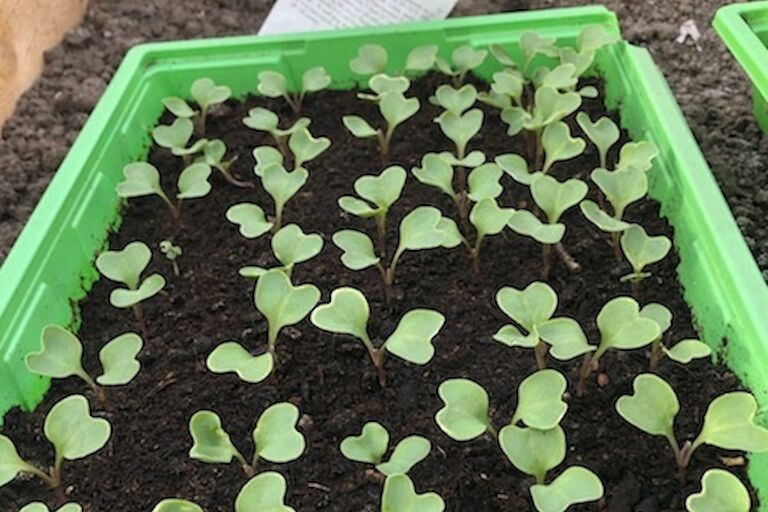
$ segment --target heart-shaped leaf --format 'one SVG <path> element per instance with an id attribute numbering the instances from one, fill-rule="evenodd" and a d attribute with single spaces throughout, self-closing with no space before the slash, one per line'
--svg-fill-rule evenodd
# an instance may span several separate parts
<path id="1" fill-rule="evenodd" d="M 598 150 L 601 168 L 607 168 L 607 157 L 609 149 L 620 139 L 620 132 L 618 127 L 609 117 L 602 117 L 593 123 L 587 113 L 583 112 L 579 112 L 576 117 L 577 122 L 586 135 L 591 140 Z"/>
<path id="2" fill-rule="evenodd" d="M 671 359 L 682 364 L 687 364 L 693 360 L 710 356 L 712 352 L 709 346 L 699 340 L 693 339 L 686 339 L 680 341 L 669 349 L 664 348 L 664 353 Z"/>
<path id="3" fill-rule="evenodd" d="M 261 107 L 256 107 L 249 110 L 248 117 L 243 119 L 243 123 L 248 127 L 255 130 L 273 133 L 278 130 L 279 120 L 278 115 L 268 109 Z"/>
<path id="4" fill-rule="evenodd" d="M 389 133 L 396 127 L 417 113 L 421 104 L 417 98 L 407 98 L 400 93 L 389 92 L 384 94 L 380 97 L 379 106 L 382 116 L 387 121 Z"/>
<path id="5" fill-rule="evenodd" d="M 576 86 L 579 77 L 576 74 L 576 67 L 572 64 L 568 63 L 564 63 L 557 66 L 542 76 L 538 86 L 551 87 L 560 90 L 569 90 Z"/>
<path id="6" fill-rule="evenodd" d="M 493 81 L 491 85 L 491 89 L 494 93 L 512 98 L 515 105 L 520 105 L 522 100 L 522 96 L 524 88 L 524 79 L 519 73 L 507 70 L 493 73 Z"/>
<path id="7" fill-rule="evenodd" d="M 556 44 L 556 39 L 553 37 L 543 37 L 535 32 L 526 32 L 521 35 L 520 44 L 523 54 L 525 60 L 524 69 L 528 69 L 534 58 L 538 55 L 544 55 L 550 57 L 554 57 L 558 56 L 558 50 Z"/>
<path id="8" fill-rule="evenodd" d="M 294 156 L 294 168 L 300 168 L 306 163 L 316 158 L 330 147 L 331 141 L 326 137 L 313 137 L 307 128 L 305 127 L 293 132 L 290 136 L 288 143 L 290 149 Z"/>
<path id="9" fill-rule="evenodd" d="M 633 169 L 644 172 L 650 170 L 652 166 L 652 161 L 658 156 L 659 152 L 658 148 L 650 142 L 645 141 L 627 143 L 621 148 L 619 156 L 619 161 L 616 167 L 617 170 Z"/>
<path id="10" fill-rule="evenodd" d="M 282 211 L 283 206 L 300 190 L 306 182 L 309 176 L 308 170 L 302 168 L 298 168 L 290 172 L 280 165 L 274 164 L 263 169 L 262 176 L 262 184 L 264 188 L 274 200 L 277 211 Z"/>
<path id="11" fill-rule="evenodd" d="M 91 379 L 82 366 L 82 345 L 79 339 L 69 331 L 57 325 L 49 325 L 43 328 L 40 337 L 40 351 L 27 354 L 25 361 L 27 368 L 32 372 L 53 378 L 65 378 L 75 375 L 87 380 Z"/>
<path id="12" fill-rule="evenodd" d="M 179 118 L 192 118 L 197 112 L 183 99 L 176 97 L 167 97 L 162 100 L 163 105 L 175 116 Z"/>
<path id="13" fill-rule="evenodd" d="M 640 274 L 646 266 L 657 262 L 663 259 L 669 252 L 672 245 L 670 239 L 665 236 L 649 236 L 643 227 L 634 223 L 624 231 L 620 239 L 620 244 L 627 259 L 633 267 L 634 273 Z"/>
<path id="14" fill-rule="evenodd" d="M 254 167 L 254 174 L 260 177 L 263 173 L 263 169 L 273 164 L 277 164 L 283 166 L 284 160 L 282 153 L 272 146 L 261 146 L 254 149 L 252 153 L 256 163 Z"/>
<path id="15" fill-rule="evenodd" d="M 333 243 L 344 252 L 340 258 L 343 264 L 348 268 L 355 271 L 365 269 L 380 262 L 380 258 L 376 256 L 373 243 L 369 237 L 365 234 L 354 230 L 342 230 L 335 233 L 332 237 Z"/>
<path id="16" fill-rule="evenodd" d="M 160 125 L 154 128 L 152 132 L 152 136 L 156 144 L 161 147 L 169 149 L 184 149 L 191 138 L 194 131 L 194 126 L 192 121 L 187 118 L 178 118 L 170 125 Z"/>
<path id="17" fill-rule="evenodd" d="M 526 185 L 530 185 L 542 174 L 539 172 L 531 173 L 529 170 L 527 161 L 521 156 L 516 154 L 504 154 L 496 157 L 495 162 L 509 175 L 517 182 Z"/>
<path id="18" fill-rule="evenodd" d="M 525 378 L 518 387 L 518 400 L 515 412 L 511 424 L 522 421 L 526 426 L 541 430 L 549 430 L 560 424 L 569 406 L 562 400 L 567 387 L 567 383 L 564 376 L 558 371 L 551 369 L 540 370 Z"/>
<path id="19" fill-rule="evenodd" d="M 660 336 L 664 334 L 671 326 L 672 322 L 672 314 L 670 310 L 661 304 L 655 303 L 651 303 L 644 306 L 640 311 L 640 315 L 644 317 L 649 318 L 655 321 L 659 327 L 660 331 Z"/>
<path id="20" fill-rule="evenodd" d="M 240 203 L 230 207 L 226 213 L 226 218 L 231 222 L 238 225 L 240 234 L 246 238 L 251 239 L 257 238 L 271 230 L 274 224 L 267 220 L 264 211 L 257 205 L 250 203 Z"/>
<path id="21" fill-rule="evenodd" d="M 210 353 L 206 361 L 207 368 L 214 373 L 221 374 L 233 372 L 242 380 L 249 383 L 259 383 L 266 379 L 272 372 L 274 368 L 274 361 L 271 353 L 265 353 L 257 356 L 251 355 L 240 343 L 229 341 L 220 344 Z"/>
<path id="22" fill-rule="evenodd" d="M 123 250 L 115 251 L 104 251 L 97 258 L 95 264 L 100 273 L 111 280 L 122 283 L 133 289 L 137 287 L 142 273 L 148 264 L 151 258 L 151 251 L 145 243 L 139 241 L 135 241 L 126 245 Z"/>
<path id="23" fill-rule="evenodd" d="M 330 302 L 319 306 L 312 312 L 311 321 L 315 326 L 323 330 L 340 334 L 347 334 L 370 343 L 367 327 L 370 314 L 370 309 L 367 301 L 363 293 L 354 288 L 349 287 L 338 288 L 332 292 Z"/>
<path id="24" fill-rule="evenodd" d="M 645 172 L 630 168 L 624 170 L 614 171 L 598 168 L 591 173 L 591 178 L 603 192 L 613 208 L 614 212 L 613 218 L 621 219 L 625 209 L 628 205 L 644 197 L 648 190 L 648 182 Z"/>
<path id="25" fill-rule="evenodd" d="M 403 474 L 394 474 L 385 480 L 381 506 L 381 512 L 442 512 L 446 509 L 443 499 L 437 494 L 432 492 L 421 494 L 417 494 L 413 483 L 407 475 Z"/>
<path id="26" fill-rule="evenodd" d="M 640 309 L 637 301 L 629 297 L 618 297 L 611 300 L 602 308 L 597 317 L 597 325 L 601 335 L 601 341 L 596 353 L 598 358 L 609 349 L 631 350 L 639 348 L 649 344 L 658 338 L 661 334 L 659 326 L 654 320 L 640 315 Z"/>
<path id="27" fill-rule="evenodd" d="M 493 339 L 509 347 L 519 346 L 525 348 L 533 348 L 537 346 L 540 340 L 538 336 L 534 331 L 526 335 L 521 332 L 518 328 L 512 325 L 504 325 L 493 335 Z"/>
<path id="28" fill-rule="evenodd" d="M 595 24 L 586 26 L 580 33 L 577 40 L 577 47 L 582 51 L 595 51 L 605 46 L 616 43 L 620 40 L 620 36 L 617 34 L 607 32 L 606 27 L 602 25 Z"/>
<path id="29" fill-rule="evenodd" d="M 489 235 L 496 235 L 502 232 L 505 227 L 514 213 L 513 209 L 499 207 L 495 199 L 489 198 L 485 198 L 476 203 L 470 211 L 469 220 L 477 231 L 478 238 L 481 239 Z"/>
<path id="30" fill-rule="evenodd" d="M 211 190 L 212 186 L 208 180 L 212 171 L 210 166 L 205 163 L 193 163 L 182 171 L 178 179 L 178 192 L 176 197 L 181 200 L 185 199 L 205 197 Z"/>
<path id="31" fill-rule="evenodd" d="M 209 140 L 205 145 L 203 149 L 203 162 L 213 167 L 228 167 L 229 162 L 223 162 L 227 149 L 225 143 L 219 139 L 212 140 Z"/>
<path id="32" fill-rule="evenodd" d="M 720 469 L 710 469 L 705 472 L 701 480 L 702 490 L 689 496 L 686 500 L 685 504 L 687 512 L 748 512 L 753 508 L 749 492 L 742 482 L 734 475 L 727 471 Z"/>
<path id="33" fill-rule="evenodd" d="M 435 93 L 434 98 L 435 103 L 441 107 L 446 111 L 452 112 L 458 116 L 460 116 L 475 103 L 477 96 L 477 90 L 472 84 L 467 84 L 458 89 L 445 84 L 438 87 Z"/>
<path id="34" fill-rule="evenodd" d="M 282 97 L 288 93 L 288 87 L 286 79 L 281 73 L 269 70 L 258 73 L 258 78 L 259 82 L 257 88 L 260 94 L 274 98 Z"/>
<path id="35" fill-rule="evenodd" d="M 87 399 L 81 395 L 72 395 L 61 400 L 53 406 L 46 417 L 44 424 L 44 433 L 47 439 L 55 446 L 56 460 L 74 460 L 83 458 L 98 451 L 105 446 L 111 435 L 111 424 L 105 419 L 91 416 Z"/>
<path id="36" fill-rule="evenodd" d="M 472 138 L 476 136 L 482 126 L 484 116 L 481 110 L 476 108 L 467 111 L 462 114 L 458 114 L 452 111 L 444 111 L 436 120 L 444 134 L 456 145 L 457 151 L 460 156 L 465 154 L 467 145 Z"/>
<path id="37" fill-rule="evenodd" d="M 494 163 L 487 163 L 473 169 L 469 174 L 467 180 L 468 192 L 468 196 L 472 201 L 477 202 L 487 198 L 495 199 L 500 196 L 504 189 L 500 182 L 503 172 L 500 166 Z"/>
<path id="38" fill-rule="evenodd" d="M 306 93 L 309 92 L 316 92 L 327 88 L 331 83 L 331 78 L 323 66 L 316 66 L 305 71 L 302 76 L 302 91 Z"/>
<path id="39" fill-rule="evenodd" d="M 614 218 L 600 208 L 595 202 L 588 200 L 584 200 L 579 205 L 584 216 L 593 224 L 603 231 L 611 233 L 621 232 L 628 228 L 630 224 L 619 219 Z"/>
<path id="40" fill-rule="evenodd" d="M 422 183 L 437 188 L 454 199 L 456 196 L 453 186 L 454 171 L 451 164 L 450 164 L 438 154 L 434 153 L 428 153 L 422 157 L 421 166 L 412 168 L 412 174 Z"/>
<path id="41" fill-rule="evenodd" d="M 701 444 L 707 444 L 728 450 L 735 450 L 759 453 L 768 451 L 768 429 L 755 423 L 755 415 L 757 411 L 757 404 L 755 399 L 750 393 L 738 391 L 724 394 L 714 399 L 708 407 L 701 432 L 694 442 L 691 451 Z"/>
<path id="42" fill-rule="evenodd" d="M 106 386 L 125 385 L 132 381 L 140 371 L 141 365 L 137 358 L 137 356 L 143 347 L 143 339 L 135 333 L 125 333 L 112 339 L 99 352 L 99 358 L 104 372 L 95 379 L 101 385 Z"/>
<path id="43" fill-rule="evenodd" d="M 401 253 L 406 250 L 412 251 L 433 248 L 441 246 L 446 235 L 443 231 L 439 229 L 439 225 L 443 217 L 441 213 L 437 208 L 429 206 L 419 206 L 407 214 L 401 221 L 399 230 L 400 236 L 397 252 Z"/>
<path id="44" fill-rule="evenodd" d="M 15 446 L 11 440 L 6 436 L 0 434 L 0 487 L 14 480 L 19 473 L 28 473 L 36 471 L 36 468 L 25 461 L 19 456 Z"/>
<path id="45" fill-rule="evenodd" d="M 307 261 L 320 253 L 323 247 L 323 238 L 318 234 L 305 234 L 301 228 L 295 224 L 290 224 L 281 228 L 273 237 L 271 241 L 272 251 L 285 268 L 291 269 L 296 264 Z"/>
<path id="46" fill-rule="evenodd" d="M 26 505 L 19 510 L 19 512 L 50 512 L 50 511 L 47 505 L 41 502 L 34 502 Z M 66 503 L 53 512 L 82 512 L 82 508 L 79 504 L 73 503 Z M 166 509 L 166 512 L 173 512 L 173 509 Z M 185 511 L 182 509 L 177 509 L 181 512 Z"/>
<path id="47" fill-rule="evenodd" d="M 158 294 L 165 286 L 166 282 L 163 276 L 159 274 L 152 274 L 141 282 L 140 286 L 136 290 L 119 288 L 112 291 L 110 295 L 110 302 L 114 307 L 121 308 L 126 308 L 131 307 L 141 302 Z"/>
<path id="48" fill-rule="evenodd" d="M 542 223 L 530 210 L 515 210 L 508 223 L 508 227 L 517 233 L 532 238 L 540 243 L 552 245 L 561 241 L 565 232 L 565 225 L 560 223 L 549 224 Z"/>
<path id="49" fill-rule="evenodd" d="M 594 51 L 585 51 L 581 52 L 569 47 L 562 48 L 559 48 L 559 55 L 561 63 L 566 63 L 574 65 L 575 69 L 575 75 L 579 77 L 585 74 L 594 61 L 595 53 Z M 594 97 L 598 97 L 596 93 Z M 592 86 L 585 86 L 590 87 L 595 88 Z"/>
<path id="50" fill-rule="evenodd" d="M 502 121 L 507 124 L 507 134 L 510 136 L 518 135 L 524 128 L 529 127 L 533 117 L 522 107 L 512 106 L 502 110 L 500 116 Z"/>
<path id="51" fill-rule="evenodd" d="M 537 326 L 537 330 L 540 338 L 550 345 L 549 353 L 556 359 L 563 361 L 569 360 L 594 350 L 597 347 L 589 344 L 585 334 L 578 322 L 570 318 L 564 317 L 559 317 L 545 321 Z"/>
<path id="52" fill-rule="evenodd" d="M 582 503 L 586 503 L 599 500 L 604 495 L 604 487 L 598 476 L 588 469 L 580 466 L 570 466 L 549 484 L 538 483 L 531 486 L 530 492 L 536 509 L 540 512 L 566 512 L 571 506 Z"/>
<path id="53" fill-rule="evenodd" d="M 181 499 L 165 499 L 157 503 L 151 512 L 205 512 L 199 505 L 189 501 Z"/>
<path id="54" fill-rule="evenodd" d="M 352 134 L 354 136 L 358 138 L 368 138 L 377 136 L 380 132 L 375 129 L 366 121 L 362 117 L 353 115 L 342 116 L 342 121 L 344 125 Z"/>
<path id="55" fill-rule="evenodd" d="M 376 466 L 378 471 L 387 476 L 398 474 L 406 474 L 418 463 L 426 458 L 429 454 L 431 450 L 431 444 L 429 440 L 416 434 L 405 438 L 397 444 L 389 460 Z"/>
<path id="56" fill-rule="evenodd" d="M 533 428 L 521 428 L 511 423 L 499 431 L 498 441 L 502 450 L 510 462 L 520 471 L 536 478 L 537 483 L 544 483 L 547 472 L 556 467 L 564 460 L 566 451 L 566 441 L 563 429 L 559 426 L 546 430 L 540 430 Z"/>
<path id="57" fill-rule="evenodd" d="M 388 59 L 387 51 L 381 46 L 373 44 L 366 44 L 359 47 L 357 56 L 349 61 L 349 66 L 352 71 L 360 75 L 371 75 L 385 72 Z"/>
<path id="58" fill-rule="evenodd" d="M 468 45 L 462 45 L 453 50 L 452 55 L 452 61 L 456 69 L 460 73 L 464 73 L 481 65 L 487 56 L 488 52 L 484 49 L 476 50 Z"/>
<path id="59" fill-rule="evenodd" d="M 487 392 L 478 384 L 468 379 L 449 379 L 439 385 L 438 394 L 445 405 L 436 414 L 435 418 L 436 422 L 443 432 L 453 439 L 459 441 L 467 441 L 477 438 L 487 431 L 490 425 L 489 412 L 489 400 Z"/>
<path id="60" fill-rule="evenodd" d="M 459 166 L 469 168 L 475 168 L 485 163 L 486 159 L 485 154 L 479 150 L 474 150 L 463 158 L 458 158 L 448 151 L 440 152 L 439 155 L 444 161 L 453 166 Z"/>
<path id="61" fill-rule="evenodd" d="M 496 295 L 496 301 L 501 310 L 509 317 L 528 331 L 533 331 L 536 327 L 552 317 L 557 307 L 557 296 L 555 292 L 548 284 L 541 282 L 533 282 L 523 290 L 519 290 L 512 287 L 505 287 L 499 290 Z"/>
<path id="62" fill-rule="evenodd" d="M 306 317 L 319 301 L 320 295 L 318 288 L 311 284 L 306 284 L 294 286 L 286 274 L 278 269 L 268 271 L 260 277 L 256 285 L 255 298 L 256 308 L 264 315 L 268 322 L 268 335 L 272 345 L 280 330 L 284 327 L 296 324 Z"/>
<path id="63" fill-rule="evenodd" d="M 489 49 L 494 58 L 503 66 L 510 68 L 517 68 L 517 62 L 510 56 L 502 45 L 498 44 L 489 44 Z"/>
<path id="64" fill-rule="evenodd" d="M 160 176 L 158 170 L 151 164 L 144 162 L 135 162 L 126 165 L 123 169 L 125 180 L 119 183 L 116 188 L 117 193 L 120 197 L 129 198 L 140 197 L 150 195 L 158 195 L 164 198 L 165 194 L 160 184 Z"/>
<path id="65" fill-rule="evenodd" d="M 368 218 L 373 217 L 380 213 L 380 209 L 372 207 L 365 201 L 353 196 L 342 196 L 336 201 L 341 209 L 353 215 L 363 218 Z"/>
<path id="66" fill-rule="evenodd" d="M 406 59 L 405 69 L 412 71 L 426 71 L 430 69 L 434 66 L 438 50 L 438 47 L 434 45 L 427 45 L 412 49 L 409 53 Z"/>
<path id="67" fill-rule="evenodd" d="M 283 463 L 292 461 L 300 457 L 304 451 L 306 444 L 305 438 L 296 428 L 300 415 L 299 409 L 291 403 L 284 402 L 275 404 L 267 408 L 261 415 L 253 432 L 253 439 L 258 457 L 274 463 Z"/>
<path id="68" fill-rule="evenodd" d="M 445 323 L 445 317 L 437 311 L 425 309 L 413 309 L 404 314 L 394 331 L 385 342 L 384 346 L 387 351 L 405 360 L 414 364 L 424 365 L 430 361 L 434 355 L 435 350 L 432 341 Z"/>
<path id="69" fill-rule="evenodd" d="M 533 198 L 536 203 L 547 215 L 550 224 L 557 223 L 564 212 L 582 201 L 588 192 L 588 187 L 586 183 L 581 180 L 573 178 L 562 183 L 550 175 L 539 175 L 531 185 L 531 193 Z"/>
<path id="70" fill-rule="evenodd" d="M 555 162 L 560 161 L 568 160 L 582 154 L 586 148 L 586 144 L 583 139 L 576 137 L 572 137 L 569 126 L 561 120 L 553 124 L 547 125 L 542 134 L 542 143 L 545 155 L 545 160 L 542 172 L 547 173 Z"/>
<path id="71" fill-rule="evenodd" d="M 397 201 L 400 196 L 406 180 L 407 172 L 400 166 L 389 166 L 378 175 L 368 175 L 362 176 L 355 181 L 354 185 L 354 189 L 357 194 L 364 199 L 377 206 L 380 211 L 386 213 L 393 203 Z"/>
<path id="72" fill-rule="evenodd" d="M 677 396 L 673 389 L 666 381 L 654 374 L 640 374 L 633 380 L 633 394 L 621 396 L 616 403 L 615 407 L 620 416 L 633 426 L 651 435 L 664 436 L 670 439 L 674 439 L 674 422 L 679 410 L 679 404 Z"/>
<path id="73" fill-rule="evenodd" d="M 357 436 L 350 436 L 344 439 L 340 445 L 340 451 L 347 459 L 358 462 L 377 464 L 382 461 L 384 455 L 388 449 L 389 441 L 389 434 L 385 427 L 376 422 L 368 422 L 363 426 L 361 434 Z"/>
<path id="74" fill-rule="evenodd" d="M 384 74 L 377 74 L 370 78 L 368 83 L 371 90 L 380 96 L 388 92 L 393 92 L 403 94 L 410 88 L 410 81 L 407 77 L 401 76 L 394 77 Z"/>
<path id="75" fill-rule="evenodd" d="M 240 491 L 235 502 L 235 512 L 296 512 L 295 509 L 284 504 L 287 485 L 284 477 L 277 472 L 267 471 L 256 476 L 247 482 Z"/>
<path id="76" fill-rule="evenodd" d="M 553 87 L 543 86 L 538 88 L 535 94 L 535 102 L 533 115 L 530 119 L 526 119 L 525 126 L 526 130 L 537 130 L 556 123 L 562 120 L 577 110 L 581 106 L 582 100 L 581 96 L 577 93 L 573 92 L 566 92 L 562 93 Z"/>
<path id="77" fill-rule="evenodd" d="M 223 429 L 221 420 L 215 412 L 204 410 L 194 413 L 189 422 L 189 431 L 193 441 L 193 445 L 189 451 L 189 457 L 193 459 L 208 463 L 230 463 L 234 457 L 243 458 L 232 443 L 229 434 Z"/>
<path id="78" fill-rule="evenodd" d="M 191 87 L 191 94 L 195 101 L 203 108 L 207 108 L 215 104 L 223 103 L 232 96 L 230 87 L 217 85 L 209 78 L 200 78 L 193 83 Z"/>

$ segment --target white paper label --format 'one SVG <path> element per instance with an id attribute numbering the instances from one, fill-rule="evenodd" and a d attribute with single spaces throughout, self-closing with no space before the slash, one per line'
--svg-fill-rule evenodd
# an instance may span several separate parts
<path id="1" fill-rule="evenodd" d="M 277 0 L 259 31 L 260 35 L 355 27 L 394 24 L 394 23 L 447 18 L 458 0 Z"/>

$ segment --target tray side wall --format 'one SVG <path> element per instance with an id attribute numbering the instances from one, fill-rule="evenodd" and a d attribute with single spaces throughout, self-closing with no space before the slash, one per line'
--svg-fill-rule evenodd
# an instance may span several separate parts
<path id="1" fill-rule="evenodd" d="M 149 142 L 147 134 L 161 113 L 161 98 L 171 95 L 185 96 L 191 83 L 203 75 L 230 86 L 238 98 L 254 90 L 258 71 L 275 68 L 295 80 L 301 71 L 322 61 L 335 79 L 333 87 L 349 87 L 356 80 L 346 66 L 360 44 L 372 41 L 387 47 L 391 56 L 390 69 L 401 68 L 408 50 L 422 44 L 439 44 L 444 56 L 461 43 L 481 47 L 494 43 L 509 46 L 515 54 L 520 35 L 529 29 L 557 37 L 562 44 L 572 43 L 582 26 L 599 22 L 618 34 L 616 16 L 601 7 L 589 7 L 470 18 L 369 29 L 266 38 L 246 37 L 145 45 L 130 52 L 42 199 L 0 273 L 0 415 L 16 404 L 31 410 L 41 399 L 50 383 L 26 372 L 22 356 L 38 347 L 38 332 L 46 323 L 77 324 L 77 302 L 97 277 L 92 265 L 94 254 L 103 248 L 109 230 L 118 220 L 119 202 L 114 193 L 123 165 L 146 154 Z M 675 227 L 675 245 L 681 256 L 679 275 L 702 337 L 716 349 L 729 340 L 721 354 L 763 405 L 768 403 L 768 370 L 758 363 L 768 360 L 768 320 L 759 312 L 768 310 L 768 290 L 706 163 L 664 79 L 646 51 L 620 43 L 600 56 L 597 68 L 606 79 L 608 104 L 621 110 L 622 124 L 636 139 L 647 138 L 657 144 L 662 152 L 652 171 L 652 195 L 663 203 L 663 213 Z M 768 464 L 765 457 L 754 457 L 750 475 L 757 489 L 768 489 Z M 486 78 L 496 69 L 490 61 L 479 70 Z"/>

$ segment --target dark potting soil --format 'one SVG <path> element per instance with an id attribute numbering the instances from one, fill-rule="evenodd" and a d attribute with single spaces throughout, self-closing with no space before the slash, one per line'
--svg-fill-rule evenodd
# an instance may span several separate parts
<path id="1" fill-rule="evenodd" d="M 441 406 L 436 387 L 447 378 L 466 377 L 477 381 L 489 392 L 495 425 L 507 424 L 515 407 L 517 384 L 536 369 L 532 351 L 502 346 L 490 337 L 507 319 L 494 303 L 495 292 L 502 286 L 521 288 L 540 278 L 541 245 L 509 231 L 487 239 L 482 248 L 482 274 L 472 274 L 464 249 L 407 252 L 398 267 L 396 301 L 385 306 L 378 273 L 373 269 L 353 273 L 342 266 L 330 236 L 339 229 L 354 228 L 373 233 L 372 224 L 347 215 L 336 206 L 337 197 L 351 193 L 355 177 L 382 171 L 374 141 L 354 139 L 341 125 L 341 114 L 358 113 L 377 123 L 376 108 L 356 99 L 353 91 L 316 93 L 307 98 L 303 113 L 312 119 L 312 134 L 328 136 L 334 143 L 326 153 L 309 164 L 310 181 L 286 207 L 286 220 L 323 236 L 326 244 L 320 256 L 294 269 L 294 283 L 312 282 L 322 289 L 324 303 L 337 286 L 357 286 L 371 303 L 370 332 L 375 341 L 386 339 L 404 312 L 422 306 L 443 312 L 447 321 L 435 341 L 437 353 L 427 366 L 413 366 L 391 356 L 386 363 L 389 387 L 380 389 L 361 342 L 319 331 L 306 320 L 281 332 L 278 348 L 280 363 L 275 380 L 253 386 L 232 375 L 214 375 L 205 369 L 205 357 L 220 341 L 237 340 L 255 352 L 266 348 L 266 322 L 253 306 L 253 283 L 237 275 L 243 265 L 275 266 L 267 237 L 246 241 L 224 217 L 226 209 L 237 202 L 254 201 L 270 212 L 272 201 L 260 187 L 254 190 L 232 188 L 216 174 L 210 196 L 184 203 L 184 225 L 174 240 L 183 250 L 178 278 L 156 246 L 174 231 L 162 202 L 155 197 L 131 200 L 125 209 L 124 222 L 109 244 L 113 249 L 141 239 L 155 250 L 148 272 L 160 272 L 169 280 L 164 292 L 144 304 L 150 335 L 140 356 L 142 371 L 131 385 L 109 389 L 109 408 L 104 410 L 78 380 L 57 381 L 43 404 L 31 415 L 15 410 L 7 416 L 3 432 L 15 441 L 23 457 L 46 466 L 53 454 L 41 431 L 46 412 L 63 396 L 85 392 L 97 414 L 109 418 L 115 430 L 109 446 L 89 458 L 64 464 L 68 495 L 93 512 L 146 512 L 165 496 L 195 500 L 209 512 L 231 511 L 236 494 L 247 479 L 237 465 L 211 465 L 189 459 L 188 418 L 199 409 L 215 410 L 241 452 L 252 452 L 251 430 L 262 411 L 273 403 L 289 400 L 302 410 L 301 428 L 309 445 L 301 459 L 284 465 L 263 464 L 258 470 L 274 469 L 285 475 L 289 484 L 287 503 L 299 510 L 376 511 L 382 484 L 367 474 L 368 466 L 348 461 L 337 450 L 343 437 L 358 434 L 364 422 L 379 421 L 391 432 L 392 444 L 412 433 L 428 437 L 434 445 L 430 456 L 410 472 L 419 492 L 434 490 L 444 497 L 449 511 L 524 511 L 532 508 L 527 490 L 532 481 L 513 468 L 490 437 L 460 444 L 444 436 L 432 416 Z M 569 447 L 566 461 L 549 475 L 551 479 L 571 464 L 582 464 L 597 472 L 606 486 L 605 500 L 572 510 L 642 511 L 682 511 L 685 497 L 699 489 L 698 479 L 706 469 L 732 464 L 736 454 L 704 446 L 695 453 L 685 486 L 678 482 L 671 452 L 663 438 L 650 436 L 628 425 L 613 409 L 618 396 L 630 392 L 632 378 L 648 369 L 648 351 L 610 352 L 603 359 L 601 388 L 593 377 L 584 398 L 568 395 L 569 410 L 563 422 Z M 615 261 L 607 242 L 574 208 L 563 217 L 568 229 L 563 244 L 583 267 L 579 274 L 571 273 L 555 260 L 549 281 L 560 297 L 557 314 L 577 318 L 591 340 L 599 339 L 594 320 L 601 307 L 613 297 L 631 293 L 618 279 L 630 269 Z M 684 366 L 664 360 L 658 372 L 675 387 L 682 403 L 676 426 L 679 440 L 692 439 L 698 432 L 707 404 L 716 396 L 740 386 L 728 369 L 703 360 Z M 268 135 L 246 129 L 241 122 L 250 107 L 264 105 L 279 112 L 285 121 L 292 116 L 282 102 L 252 97 L 241 103 L 231 101 L 209 117 L 208 136 L 221 138 L 238 158 L 232 169 L 238 178 L 254 181 L 252 148 L 272 142 Z M 433 119 L 439 111 L 426 98 L 443 79 L 431 75 L 414 83 L 411 93 L 421 98 L 422 110 L 395 132 L 391 160 L 409 170 L 428 152 L 451 148 Z M 98 371 L 97 350 L 110 338 L 135 328 L 129 311 L 112 309 L 107 298 L 115 284 L 102 278 L 80 306 L 87 368 Z M 674 253 L 652 268 L 654 276 L 641 284 L 640 303 L 663 302 L 675 315 L 668 342 L 696 335 L 674 271 L 679 261 Z M 436 204 L 446 215 L 456 216 L 452 203 L 435 189 L 422 185 L 410 175 L 402 196 L 389 213 L 388 244 L 394 248 L 400 218 L 417 205 Z M 492 156 L 510 152 L 525 153 L 520 137 L 510 138 L 494 110 L 482 107 L 486 114 L 483 130 L 470 146 Z M 54 505 L 52 495 L 35 479 L 0 488 L 0 510 L 9 510 L 37 498 Z M 672 235 L 672 228 L 658 216 L 659 205 L 648 198 L 627 208 L 627 218 L 646 227 L 649 233 Z M 587 179 L 598 160 L 591 144 L 582 157 L 554 166 L 555 176 Z M 161 169 L 165 190 L 173 190 L 182 163 L 163 149 L 153 149 L 149 160 Z M 505 176 L 504 206 L 532 207 L 527 190 Z M 573 390 L 580 361 L 551 364 L 566 375 Z M 583 108 L 594 118 L 606 111 L 599 101 L 587 100 Z M 729 468 L 746 481 L 743 465 Z M 584 136 L 570 119 L 574 133 Z"/>

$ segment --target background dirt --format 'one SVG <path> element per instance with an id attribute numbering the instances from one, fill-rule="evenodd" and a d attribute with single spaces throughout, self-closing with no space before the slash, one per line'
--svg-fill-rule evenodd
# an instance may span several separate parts
<path id="1" fill-rule="evenodd" d="M 128 48 L 135 44 L 150 40 L 208 37 L 218 35 L 255 33 L 272 4 L 272 0 L 191 0 L 181 3 L 158 0 L 92 0 L 83 23 L 65 37 L 61 45 L 47 54 L 45 71 L 39 81 L 20 100 L 16 114 L 7 123 L 0 145 L 0 262 L 4 259 L 54 172 L 60 163 Z M 751 116 L 748 82 L 710 26 L 715 10 L 726 2 L 719 0 L 605 0 L 605 5 L 619 14 L 626 39 L 649 48 L 669 81 L 761 267 L 768 277 L 768 239 L 761 212 L 768 204 L 765 171 L 768 167 L 768 138 L 762 137 Z M 459 0 L 455 15 L 464 15 L 585 4 L 584 0 Z M 692 18 L 702 32 L 701 53 L 691 43 L 680 45 L 675 42 L 679 25 Z"/>

